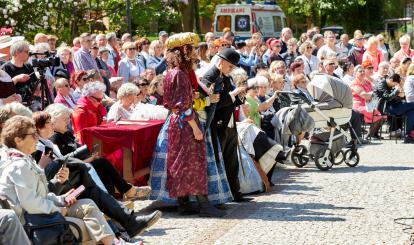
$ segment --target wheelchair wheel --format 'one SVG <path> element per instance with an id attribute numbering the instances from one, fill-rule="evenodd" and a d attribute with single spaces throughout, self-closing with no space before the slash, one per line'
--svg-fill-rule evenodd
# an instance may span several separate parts
<path id="1" fill-rule="evenodd" d="M 298 145 L 300 146 L 296 146 L 293 150 L 292 148 L 292 161 L 295 166 L 299 168 L 301 168 L 306 165 L 309 161 L 308 151 L 305 146 L 301 145 Z"/>
<path id="2" fill-rule="evenodd" d="M 349 149 L 344 152 L 344 160 L 345 164 L 349 166 L 350 167 L 354 167 L 358 165 L 360 160 L 360 158 L 359 153 L 355 150 Z"/>
<path id="3" fill-rule="evenodd" d="M 320 148 L 315 154 L 314 158 L 315 164 L 319 170 L 326 171 L 332 168 L 334 160 L 334 157 L 332 153 L 330 152 L 327 158 L 325 155 L 326 151 L 329 151 L 329 149 L 324 148 Z"/>
<path id="4" fill-rule="evenodd" d="M 345 159 L 345 155 L 344 151 L 340 150 L 342 151 L 338 151 L 335 155 L 334 153 L 334 159 L 333 164 L 336 165 L 340 165 Z"/>

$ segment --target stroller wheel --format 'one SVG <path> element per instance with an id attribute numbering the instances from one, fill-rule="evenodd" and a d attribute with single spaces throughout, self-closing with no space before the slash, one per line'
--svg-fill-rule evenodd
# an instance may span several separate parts
<path id="1" fill-rule="evenodd" d="M 301 168 L 306 165 L 309 161 L 308 151 L 305 146 L 301 145 L 297 145 L 292 151 L 292 157 L 291 157 L 293 164 L 299 168 Z"/>
<path id="2" fill-rule="evenodd" d="M 334 157 L 333 164 L 336 165 L 340 165 L 345 159 L 345 155 L 344 151 L 340 150 L 342 151 L 338 151 L 335 155 L 334 153 Z"/>
<path id="3" fill-rule="evenodd" d="M 320 148 L 315 154 L 314 158 L 315 164 L 319 170 L 326 171 L 332 168 L 334 160 L 334 157 L 332 153 L 330 152 L 328 156 L 325 156 L 326 151 L 329 151 L 329 149 L 324 148 Z"/>
<path id="4" fill-rule="evenodd" d="M 360 160 L 360 158 L 359 153 L 355 150 L 349 149 L 344 152 L 344 161 L 349 167 L 353 167 L 357 166 Z"/>

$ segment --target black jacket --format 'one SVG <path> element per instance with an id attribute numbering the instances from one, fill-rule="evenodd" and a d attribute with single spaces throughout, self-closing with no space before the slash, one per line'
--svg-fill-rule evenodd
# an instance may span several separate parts
<path id="1" fill-rule="evenodd" d="M 395 88 L 389 88 L 386 82 L 386 79 L 383 79 L 377 83 L 373 92 L 376 98 L 379 100 L 377 108 L 381 113 L 382 114 L 386 114 L 388 111 L 388 109 L 391 104 L 400 103 L 402 102 L 402 98 L 398 96 L 399 90 Z"/>
<path id="2" fill-rule="evenodd" d="M 227 126 L 234 111 L 236 107 L 244 103 L 244 98 L 242 101 L 237 95 L 234 102 L 229 94 L 234 88 L 231 82 L 231 78 L 223 75 L 221 77 L 220 72 L 216 66 L 214 66 L 209 70 L 207 71 L 202 79 L 202 81 L 208 88 L 213 84 L 222 80 L 222 87 L 220 92 L 220 99 L 218 103 L 212 123 L 212 128 L 218 125 L 222 125 Z M 207 114 L 211 107 L 206 107 Z M 233 119 L 236 120 L 236 118 Z"/>

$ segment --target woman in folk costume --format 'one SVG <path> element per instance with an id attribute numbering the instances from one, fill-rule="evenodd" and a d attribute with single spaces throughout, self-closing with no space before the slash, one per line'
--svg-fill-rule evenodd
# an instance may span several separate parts
<path id="1" fill-rule="evenodd" d="M 182 33 L 171 36 L 167 41 L 167 53 L 166 57 L 169 68 L 164 83 L 164 107 L 170 110 L 171 114 L 167 119 L 159 135 L 153 159 L 150 179 L 153 192 L 150 199 L 160 200 L 168 202 L 178 201 L 180 213 L 185 214 L 199 212 L 200 216 L 215 217 L 223 217 L 226 213 L 216 208 L 210 204 L 207 196 L 208 192 L 208 174 L 206 150 L 206 145 L 197 115 L 193 108 L 193 84 L 197 84 L 193 71 L 193 65 L 197 59 L 194 46 L 198 44 L 199 38 L 195 33 Z M 189 201 L 191 196 L 195 196 L 199 204 L 199 209 L 192 207 Z"/>

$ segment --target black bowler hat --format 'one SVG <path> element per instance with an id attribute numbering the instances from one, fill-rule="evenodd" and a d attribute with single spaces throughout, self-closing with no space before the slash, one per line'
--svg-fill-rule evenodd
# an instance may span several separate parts
<path id="1" fill-rule="evenodd" d="M 226 48 L 219 54 L 218 55 L 219 57 L 227 61 L 233 65 L 236 66 L 238 66 L 240 58 L 240 55 L 236 51 L 231 48 Z"/>

